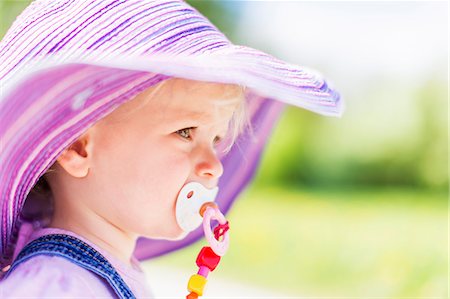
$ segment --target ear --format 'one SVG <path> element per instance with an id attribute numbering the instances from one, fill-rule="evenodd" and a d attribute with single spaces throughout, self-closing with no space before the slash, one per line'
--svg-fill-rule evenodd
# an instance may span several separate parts
<path id="1" fill-rule="evenodd" d="M 90 130 L 89 130 L 81 136 L 73 143 L 61 153 L 57 160 L 61 167 L 69 174 L 74 177 L 79 178 L 85 177 L 88 173 L 90 165 L 92 154 L 92 148 L 93 142 Z"/>

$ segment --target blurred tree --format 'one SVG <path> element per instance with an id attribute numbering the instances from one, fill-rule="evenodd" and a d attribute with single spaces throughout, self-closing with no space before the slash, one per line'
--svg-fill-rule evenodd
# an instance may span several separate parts
<path id="1" fill-rule="evenodd" d="M 33 1 L 30 0 L 0 0 L 0 39 L 2 39 L 8 29 L 16 18 L 24 9 L 27 5 Z"/>
<path id="2" fill-rule="evenodd" d="M 416 114 L 396 108 L 395 113 L 404 113 L 400 117 L 411 119 L 412 124 L 405 129 L 397 127 L 395 122 L 387 124 L 392 131 L 397 131 L 393 138 L 388 138 L 383 134 L 370 136 L 376 146 L 371 152 L 362 151 L 366 148 L 356 136 L 365 132 L 367 123 L 357 121 L 354 115 L 348 115 L 355 130 L 351 131 L 344 126 L 337 126 L 342 119 L 328 119 L 294 107 L 289 107 L 281 120 L 263 157 L 262 167 L 258 171 L 256 184 L 276 184 L 292 186 L 346 186 L 351 187 L 362 186 L 401 186 L 435 188 L 445 190 L 448 186 L 448 131 L 446 83 L 442 78 L 428 76 L 429 80 L 418 86 L 411 86 L 413 98 L 406 100 Z M 392 92 L 394 87 L 387 84 L 377 84 L 378 93 L 365 92 L 375 99 L 385 93 Z M 378 122 L 387 121 L 378 118 Z"/>
<path id="3" fill-rule="evenodd" d="M 442 187 L 446 188 L 448 185 L 448 123 L 448 86 L 448 82 L 443 82 L 443 78 L 431 77 L 418 91 L 416 101 L 421 112 L 421 131 L 417 132 L 410 132 L 413 134 L 417 134 L 421 137 L 419 146 L 415 154 L 416 158 L 416 168 L 418 179 L 421 185 L 433 187 Z"/>

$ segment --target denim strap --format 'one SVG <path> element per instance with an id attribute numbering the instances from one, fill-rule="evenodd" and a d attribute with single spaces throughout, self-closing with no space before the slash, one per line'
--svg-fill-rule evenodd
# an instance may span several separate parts
<path id="1" fill-rule="evenodd" d="M 91 271 L 104 278 L 109 283 L 119 298 L 135 298 L 131 290 L 126 284 L 118 273 L 102 254 L 78 238 L 63 234 L 50 234 L 38 238 L 26 245 L 20 252 L 6 275 L 7 277 L 15 267 L 36 255 L 60 256 L 86 269 Z"/>

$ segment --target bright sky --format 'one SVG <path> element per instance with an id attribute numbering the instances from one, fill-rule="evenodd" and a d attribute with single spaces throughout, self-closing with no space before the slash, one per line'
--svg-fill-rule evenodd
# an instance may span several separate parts
<path id="1" fill-rule="evenodd" d="M 271 53 L 290 62 L 315 68 L 333 77 L 345 75 L 355 79 L 361 79 L 365 76 L 380 73 L 392 76 L 403 76 L 414 77 L 432 68 L 438 68 L 442 72 L 447 73 L 448 50 L 448 2 L 389 2 L 385 1 L 371 2 L 366 1 L 346 2 L 325 2 L 273 1 L 261 2 L 245 1 L 238 3 L 242 4 L 243 14 L 239 24 L 240 34 L 238 41 L 257 48 L 263 48 Z"/>

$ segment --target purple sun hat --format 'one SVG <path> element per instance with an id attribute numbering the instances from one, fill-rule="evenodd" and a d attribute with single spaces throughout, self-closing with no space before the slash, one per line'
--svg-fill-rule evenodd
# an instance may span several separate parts
<path id="1" fill-rule="evenodd" d="M 61 152 L 90 127 L 122 104 L 146 89 L 169 78 L 176 77 L 204 81 L 246 85 L 246 97 L 253 133 L 243 133 L 227 155 L 220 157 L 225 170 L 220 180 L 217 201 L 223 212 L 227 212 L 234 201 L 252 178 L 269 135 L 286 104 L 295 105 L 326 116 L 340 116 L 344 109 L 338 93 L 329 87 L 318 72 L 281 61 L 263 52 L 244 46 L 234 45 L 213 25 L 196 10 L 183 1 L 115 0 L 37 0 L 30 4 L 16 20 L 0 43 L 0 134 L 1 148 L 0 157 L 1 229 L 0 244 L 2 268 L 10 263 L 18 232 L 25 219 L 21 212 L 26 200 L 33 196 L 30 192 L 39 179 L 55 161 Z M 184 247 L 199 239 L 203 234 L 200 227 L 181 241 L 139 239 L 135 254 L 140 260 L 160 255 Z"/>

